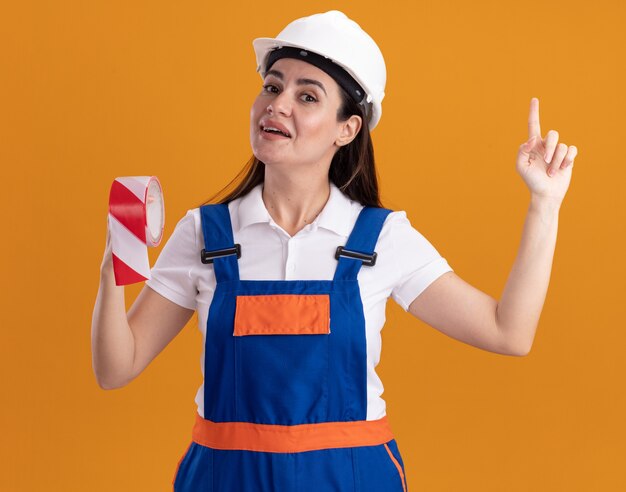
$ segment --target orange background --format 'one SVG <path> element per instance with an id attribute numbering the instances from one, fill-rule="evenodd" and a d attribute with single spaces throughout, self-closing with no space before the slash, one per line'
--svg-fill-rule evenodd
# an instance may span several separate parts
<path id="1" fill-rule="evenodd" d="M 381 366 L 389 417 L 406 465 L 409 489 L 433 491 L 607 491 L 626 490 L 625 370 L 624 251 L 626 204 L 622 117 L 626 114 L 624 56 L 624 2 L 521 1 L 313 2 L 171 2 L 155 1 L 4 2 L 0 15 L 0 161 L 2 165 L 1 322 L 0 491 L 167 491 L 179 459 L 189 443 L 195 410 L 194 395 L 200 383 L 200 338 L 195 318 L 138 379 L 122 390 L 104 391 L 97 386 L 91 364 L 91 320 L 105 238 L 108 191 L 115 176 L 157 174 L 165 190 L 167 239 L 181 216 L 224 186 L 251 155 L 248 138 L 249 108 L 261 86 L 250 41 L 257 36 L 275 36 L 291 19 L 339 7 L 371 34 L 385 54 L 389 77 L 381 124 L 373 131 L 384 205 L 407 212 L 414 226 L 423 233 L 466 281 L 499 299 L 516 254 L 530 195 L 514 167 L 518 146 L 526 140 L 529 98 L 539 97 L 542 133 L 557 129 L 563 142 L 579 147 L 571 187 L 562 208 L 552 279 L 532 351 L 526 358 L 509 357 L 483 351 L 445 336 L 389 303 Z M 126 288 L 129 306 L 141 286 Z"/>

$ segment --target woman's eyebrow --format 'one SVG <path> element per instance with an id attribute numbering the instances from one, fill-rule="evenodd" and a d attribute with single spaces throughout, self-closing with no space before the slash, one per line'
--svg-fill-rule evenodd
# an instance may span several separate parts
<path id="1" fill-rule="evenodd" d="M 328 95 L 322 83 L 316 80 L 312 79 L 304 78 L 300 78 L 302 79 L 297 79 L 296 83 L 299 85 L 315 85 L 321 88 L 326 95 Z M 265 77 L 270 76 L 268 75 L 273 75 L 279 79 L 284 80 L 283 73 L 277 70 L 272 69 L 265 73 Z"/>

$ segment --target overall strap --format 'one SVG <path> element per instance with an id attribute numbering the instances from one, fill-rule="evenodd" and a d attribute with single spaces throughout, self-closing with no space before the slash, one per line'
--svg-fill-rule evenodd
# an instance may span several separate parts
<path id="1" fill-rule="evenodd" d="M 239 279 L 238 259 L 241 255 L 240 245 L 235 245 L 233 237 L 231 221 L 227 204 L 211 204 L 200 207 L 201 220 L 205 246 L 201 253 L 201 262 L 207 264 L 213 264 L 215 274 L 217 282 L 240 280 Z"/>
<path id="2" fill-rule="evenodd" d="M 333 280 L 356 280 L 359 271 L 362 265 L 369 266 L 374 266 L 376 259 L 376 253 L 374 249 L 386 218 L 393 211 L 383 208 L 366 206 L 361 211 L 345 246 L 337 248 L 335 257 L 338 259 L 338 263 Z"/>

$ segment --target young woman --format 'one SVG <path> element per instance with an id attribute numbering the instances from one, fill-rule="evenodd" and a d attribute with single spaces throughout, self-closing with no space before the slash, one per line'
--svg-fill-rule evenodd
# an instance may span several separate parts
<path id="1" fill-rule="evenodd" d="M 128 384 L 167 346 L 197 310 L 204 343 L 201 364 L 205 379 L 196 396 L 198 408 L 190 445 L 177 466 L 174 482 L 175 491 L 407 491 L 403 460 L 387 421 L 382 384 L 375 371 L 380 355 L 385 305 L 390 296 L 413 315 L 451 337 L 491 352 L 521 356 L 529 352 L 547 289 L 556 238 L 558 211 L 570 181 L 576 148 L 559 142 L 555 130 L 541 138 L 537 98 L 530 101 L 529 140 L 518 148 L 517 169 L 531 191 L 531 201 L 519 251 L 500 301 L 465 283 L 408 220 L 405 213 L 381 208 L 370 132 L 380 120 L 386 77 L 385 62 L 375 42 L 353 21 L 340 12 L 332 11 L 299 19 L 289 24 L 276 38 L 253 41 L 263 86 L 251 109 L 250 140 L 254 155 L 235 190 L 218 202 L 191 210 L 178 224 L 130 311 L 124 312 L 124 289 L 114 284 L 109 240 L 104 256 L 92 330 L 94 371 L 101 388 L 116 388 Z"/>

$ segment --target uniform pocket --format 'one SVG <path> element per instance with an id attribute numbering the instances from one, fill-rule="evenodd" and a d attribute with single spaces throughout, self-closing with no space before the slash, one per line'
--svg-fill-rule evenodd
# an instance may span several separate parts
<path id="1" fill-rule="evenodd" d="M 407 492 L 407 486 L 402 463 L 394 439 L 386 443 L 373 446 L 365 446 L 354 448 L 355 457 L 355 474 L 356 488 L 357 492 Z"/>
<path id="2" fill-rule="evenodd" d="M 330 332 L 330 304 L 329 295 L 302 295 L 283 294 L 279 295 L 239 295 L 236 299 L 236 310 L 233 336 L 282 334 L 286 335 L 311 334 L 326 334 Z"/>
<path id="3" fill-rule="evenodd" d="M 392 452 L 388 443 L 384 444 L 385 449 L 388 454 L 389 458 L 393 464 L 396 469 L 402 484 L 403 492 L 407 491 L 406 485 L 406 481 L 403 468 L 400 462 Z"/>
<path id="4" fill-rule="evenodd" d="M 237 296 L 234 329 L 235 354 L 236 416 L 238 420 L 258 423 L 290 425 L 325 421 L 328 413 L 328 379 L 330 320 L 330 298 L 328 294 L 318 295 L 290 295 L 267 295 Z"/>
<path id="5" fill-rule="evenodd" d="M 175 488 L 176 480 L 180 471 L 181 465 L 186 457 L 189 455 L 189 451 L 193 444 L 193 441 L 191 441 L 187 448 L 179 460 L 176 466 L 175 472 L 172 480 L 172 484 Z"/>
<path id="6" fill-rule="evenodd" d="M 201 490 L 204 492 L 211 492 L 213 489 L 213 449 L 201 445 L 192 441 L 187 450 L 179 462 L 176 471 L 173 481 L 173 488 L 174 492 L 194 492 Z"/>

